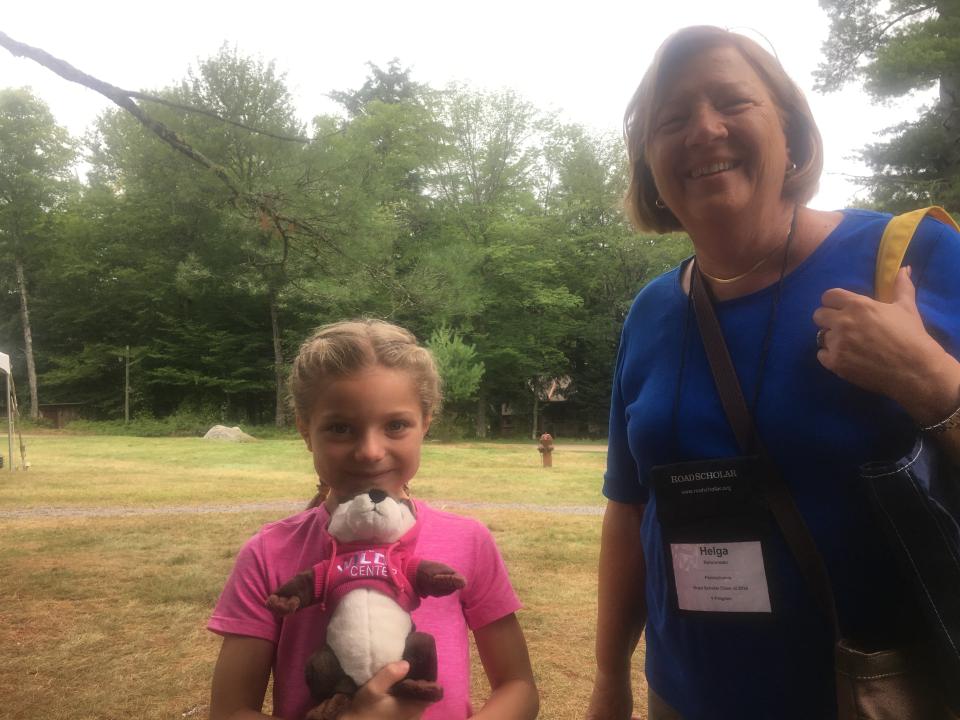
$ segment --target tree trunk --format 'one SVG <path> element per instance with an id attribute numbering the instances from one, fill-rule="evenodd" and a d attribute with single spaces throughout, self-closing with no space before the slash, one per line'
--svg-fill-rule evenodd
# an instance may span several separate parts
<path id="1" fill-rule="evenodd" d="M 16 256 L 15 261 L 16 279 L 20 297 L 20 308 L 21 322 L 23 330 L 29 390 L 31 399 L 30 414 L 31 419 L 35 421 L 39 419 L 38 395 L 37 380 L 32 343 L 32 333 L 29 318 L 28 297 L 22 260 Z"/>
<path id="2" fill-rule="evenodd" d="M 960 126 L 960 71 L 955 67 L 945 67 L 939 79 L 939 103 L 943 116 L 943 123 L 952 140 L 956 140 Z M 948 2 L 938 2 L 937 7 L 940 23 L 953 22 L 960 15 L 960 11 L 956 6 L 955 0 Z"/>
<path id="3" fill-rule="evenodd" d="M 475 430 L 477 438 L 486 438 L 487 434 L 487 406 L 486 393 L 481 389 L 477 402 L 477 408 Z"/>
<path id="4" fill-rule="evenodd" d="M 274 363 L 276 390 L 275 421 L 276 428 L 286 426 L 285 399 L 285 369 L 280 336 L 280 330 L 276 294 L 272 289 L 269 295 L 269 300 L 274 356 Z"/>
<path id="5" fill-rule="evenodd" d="M 534 441 L 538 439 L 538 426 L 539 404 L 539 399 L 538 394 L 535 389 L 533 400 L 533 413 L 531 437 Z"/>

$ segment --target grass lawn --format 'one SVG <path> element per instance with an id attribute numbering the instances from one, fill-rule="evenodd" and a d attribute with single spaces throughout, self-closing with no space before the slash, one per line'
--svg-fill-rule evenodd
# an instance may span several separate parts
<path id="1" fill-rule="evenodd" d="M 220 640 L 203 628 L 239 547 L 260 525 L 285 515 L 312 495 L 314 483 L 310 458 L 298 440 L 281 439 L 238 445 L 188 438 L 150 439 L 45 433 L 26 437 L 31 470 L 0 474 L 0 558 L 0 672 L 0 717 L 21 720 L 206 718 L 210 675 Z M 543 470 L 535 444 L 431 444 L 425 445 L 422 469 L 411 488 L 415 495 L 434 503 L 490 503 L 495 507 L 470 507 L 456 511 L 482 519 L 494 533 L 525 606 L 519 617 L 526 633 L 542 698 L 541 719 L 558 720 L 581 718 L 592 680 L 595 580 L 601 516 L 497 507 L 508 502 L 539 506 L 601 506 L 600 485 L 605 453 L 582 445 L 557 449 L 552 470 Z M 50 508 L 136 508 L 159 510 L 155 514 L 124 516 L 20 516 L 16 511 Z M 166 512 L 161 509 L 270 502 L 274 509 L 231 512 Z M 474 695 L 478 704 L 486 695 L 485 678 L 475 659 Z M 637 673 L 639 706 L 644 689 Z"/>

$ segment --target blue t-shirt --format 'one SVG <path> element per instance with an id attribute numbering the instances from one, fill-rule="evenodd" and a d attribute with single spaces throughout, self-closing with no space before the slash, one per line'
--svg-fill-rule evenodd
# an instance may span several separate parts
<path id="1" fill-rule="evenodd" d="M 624 325 L 613 384 L 608 461 L 603 490 L 605 497 L 622 503 L 646 503 L 641 532 L 647 569 L 646 673 L 649 685 L 688 720 L 828 719 L 835 716 L 831 629 L 807 588 L 778 531 L 769 541 L 768 579 L 774 613 L 753 619 L 680 616 L 672 607 L 668 591 L 666 558 L 648 473 L 652 466 L 690 460 L 736 456 L 740 453 L 716 391 L 699 334 L 676 268 L 650 283 L 638 295 Z M 826 370 L 817 360 L 816 328 L 812 316 L 825 290 L 840 287 L 872 297 L 877 248 L 889 215 L 847 209 L 841 223 L 804 262 L 784 278 L 755 416 L 763 443 L 779 467 L 827 565 L 844 636 L 881 646 L 894 642 L 905 630 L 901 620 L 909 603 L 903 583 L 898 583 L 857 481 L 859 465 L 870 460 L 896 459 L 907 452 L 916 434 L 914 423 L 894 401 L 858 388 Z M 953 355 L 960 358 L 960 235 L 942 223 L 926 218 L 911 243 L 905 262 L 911 266 L 919 307 L 929 332 Z M 715 306 L 747 402 L 754 397 L 762 344 L 775 294 L 775 286 Z M 678 372 L 683 369 L 678 401 Z"/>

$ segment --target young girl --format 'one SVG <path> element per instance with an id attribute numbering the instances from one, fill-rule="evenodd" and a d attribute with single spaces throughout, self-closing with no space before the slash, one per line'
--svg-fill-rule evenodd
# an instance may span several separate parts
<path id="1" fill-rule="evenodd" d="M 291 372 L 290 385 L 298 429 L 313 457 L 321 492 L 306 511 L 267 525 L 245 544 L 207 627 L 224 637 L 213 677 L 210 720 L 259 718 L 268 680 L 273 671 L 273 704 L 275 717 L 300 720 L 313 705 L 303 676 L 309 654 L 323 644 L 324 628 L 317 623 L 318 614 L 303 610 L 279 621 L 263 603 L 270 593 L 288 579 L 324 559 L 323 531 L 336 505 L 362 491 L 378 488 L 392 495 L 408 497 L 408 485 L 418 470 L 423 439 L 440 404 L 440 379 L 431 356 L 408 331 L 383 321 L 365 320 L 324 325 L 302 345 Z M 536 718 L 538 699 L 524 637 L 514 613 L 520 606 L 490 532 L 474 520 L 437 511 L 421 501 L 413 501 L 420 529 L 416 554 L 452 566 L 466 578 L 466 588 L 445 597 L 427 597 L 413 614 L 415 627 L 435 637 L 444 699 L 432 705 L 394 698 L 386 691 L 408 671 L 406 662 L 391 663 L 361 688 L 342 720 L 396 720 L 411 718 L 457 720 L 471 716 L 467 628 L 471 629 L 492 691 L 489 699 L 474 717 L 501 720 Z"/>

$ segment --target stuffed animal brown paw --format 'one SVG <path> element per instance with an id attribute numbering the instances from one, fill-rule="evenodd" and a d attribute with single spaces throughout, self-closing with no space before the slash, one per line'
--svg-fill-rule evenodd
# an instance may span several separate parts
<path id="1" fill-rule="evenodd" d="M 310 657 L 306 670 L 307 683 L 316 706 L 307 717 L 311 720 L 335 720 L 349 705 L 349 698 L 386 663 L 402 659 L 410 662 L 409 674 L 389 690 L 398 697 L 434 702 L 441 699 L 444 691 L 437 683 L 437 653 L 433 636 L 415 630 L 409 613 L 419 605 L 421 597 L 448 595 L 466 586 L 464 577 L 445 564 L 418 558 L 409 551 L 415 541 L 415 518 L 408 502 L 394 499 L 381 490 L 372 490 L 337 506 L 329 522 L 330 550 L 327 559 L 286 582 L 267 598 L 266 605 L 280 617 L 317 603 L 328 618 L 326 644 Z"/>
<path id="2" fill-rule="evenodd" d="M 305 716 L 304 720 L 336 720 L 345 712 L 349 709 L 351 703 L 352 695 L 342 694 L 336 694 L 325 700 L 315 707 Z"/>

